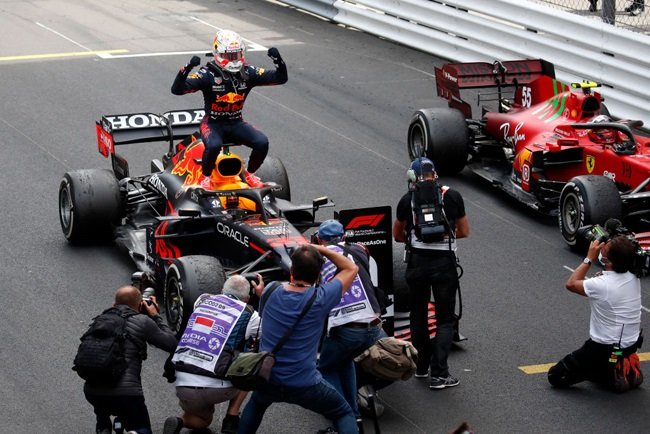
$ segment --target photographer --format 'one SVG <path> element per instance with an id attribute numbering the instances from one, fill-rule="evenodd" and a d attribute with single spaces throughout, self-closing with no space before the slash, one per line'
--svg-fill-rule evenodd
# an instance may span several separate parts
<path id="1" fill-rule="evenodd" d="M 247 304 L 253 294 L 260 295 L 264 287 L 261 275 L 257 274 L 255 279 L 249 281 L 244 275 L 233 275 L 226 280 L 221 294 L 201 294 L 195 303 L 194 310 L 172 359 L 176 372 L 176 394 L 183 412 L 182 418 L 170 417 L 165 420 L 163 434 L 178 434 L 183 427 L 199 430 L 207 430 L 212 422 L 216 404 L 230 400 L 225 417 L 222 422 L 222 433 L 237 433 L 239 425 L 239 410 L 247 393 L 233 387 L 230 381 L 225 380 L 225 374 L 237 351 L 243 351 L 247 342 L 257 338 L 260 325 L 260 317 L 253 307 Z"/>
<path id="2" fill-rule="evenodd" d="M 408 174 L 411 189 L 399 200 L 396 212 L 396 219 L 393 226 L 393 236 L 396 242 L 406 242 L 407 257 L 406 280 L 409 288 L 410 322 L 413 343 L 419 354 L 416 378 L 426 378 L 430 374 L 430 389 L 442 389 L 459 385 L 459 380 L 450 375 L 447 362 L 454 334 L 454 316 L 456 293 L 459 286 L 456 265 L 456 240 L 468 236 L 470 231 L 462 197 L 459 192 L 438 184 L 433 162 L 426 158 L 418 158 L 412 162 Z M 430 340 L 428 326 L 428 308 L 432 292 L 435 303 L 437 329 L 435 338 Z"/>
<path id="3" fill-rule="evenodd" d="M 566 387 L 586 380 L 595 382 L 620 392 L 636 387 L 643 381 L 636 349 L 641 345 L 641 288 L 640 279 L 632 273 L 637 253 L 637 246 L 629 236 L 619 235 L 607 241 L 595 240 L 591 241 L 587 255 L 566 282 L 566 288 L 570 291 L 588 298 L 591 309 L 589 338 L 582 347 L 566 356 L 548 371 L 548 381 L 555 387 Z M 584 278 L 592 263 L 598 259 L 604 268 L 603 273 L 588 279 Z M 621 376 L 615 375 L 621 366 L 625 367 L 625 375 Z"/>
<path id="4" fill-rule="evenodd" d="M 112 309 L 126 317 L 126 330 L 128 336 L 124 343 L 124 354 L 127 364 L 126 371 L 115 385 L 95 385 L 85 382 L 84 393 L 87 400 L 93 407 L 96 415 L 96 432 L 100 434 L 110 434 L 112 430 L 111 415 L 118 417 L 126 429 L 141 434 L 152 434 L 150 420 L 144 397 L 141 381 L 141 366 L 147 355 L 147 343 L 170 353 L 174 351 L 177 341 L 174 335 L 159 315 L 155 296 L 150 297 L 151 304 L 143 301 L 140 291 L 133 286 L 123 286 L 118 289 L 115 296 L 115 302 Z"/>

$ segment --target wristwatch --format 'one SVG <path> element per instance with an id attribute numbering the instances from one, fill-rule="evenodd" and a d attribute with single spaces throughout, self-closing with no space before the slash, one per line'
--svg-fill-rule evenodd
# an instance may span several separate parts
<path id="1" fill-rule="evenodd" d="M 589 265 L 589 267 L 592 263 L 592 261 L 587 257 L 586 256 L 583 260 L 583 263 Z"/>

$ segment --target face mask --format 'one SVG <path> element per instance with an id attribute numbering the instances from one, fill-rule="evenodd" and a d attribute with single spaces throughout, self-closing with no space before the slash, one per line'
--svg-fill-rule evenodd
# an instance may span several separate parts
<path id="1" fill-rule="evenodd" d="M 603 258 L 602 253 L 603 252 L 599 252 L 598 259 L 599 263 L 604 267 L 606 264 L 606 258 Z"/>

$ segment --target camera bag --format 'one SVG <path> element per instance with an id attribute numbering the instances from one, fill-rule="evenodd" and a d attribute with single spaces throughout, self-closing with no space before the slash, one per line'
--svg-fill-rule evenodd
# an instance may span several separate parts
<path id="1" fill-rule="evenodd" d="M 94 318 L 89 328 L 80 338 L 81 342 L 74 360 L 72 369 L 83 379 L 93 385 L 110 386 L 115 384 L 123 375 L 127 367 L 124 351 L 124 343 L 129 336 L 126 330 L 126 324 L 129 317 L 137 314 L 137 312 L 130 310 L 123 312 L 113 307 L 106 310 L 101 314 Z"/>

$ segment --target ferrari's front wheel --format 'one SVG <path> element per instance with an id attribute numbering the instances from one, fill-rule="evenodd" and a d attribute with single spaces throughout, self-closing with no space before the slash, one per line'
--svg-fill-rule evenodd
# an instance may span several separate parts
<path id="1" fill-rule="evenodd" d="M 119 183 L 111 171 L 103 169 L 92 169 L 67 172 L 61 181 L 59 188 L 59 214 L 61 227 L 64 235 L 69 242 L 73 244 L 93 243 L 107 241 L 111 237 L 113 228 L 118 223 L 122 213 L 122 204 Z"/>
<path id="2" fill-rule="evenodd" d="M 291 190 L 287 172 L 281 160 L 275 157 L 267 156 L 264 161 L 261 167 L 256 171 L 256 175 L 264 182 L 273 182 L 282 187 L 282 190 L 275 195 L 278 198 L 290 201 L 291 199 Z"/>
<path id="3" fill-rule="evenodd" d="M 563 188 L 560 196 L 558 220 L 560 231 L 567 244 L 574 249 L 580 249 L 580 241 L 577 236 L 578 229 L 583 226 L 595 224 L 604 224 L 607 219 L 620 219 L 622 214 L 622 204 L 619 191 L 614 183 L 607 177 L 595 175 L 573 177 Z"/>
<path id="4" fill-rule="evenodd" d="M 461 172 L 467 163 L 469 148 L 469 133 L 466 121 L 462 113 L 456 109 L 446 108 L 429 108 L 419 110 L 414 113 L 409 126 L 407 139 L 409 158 L 413 160 L 419 157 L 425 156 L 433 161 L 436 167 L 436 171 L 441 174 L 452 175 Z"/>
<path id="5" fill-rule="evenodd" d="M 198 255 L 192 255 L 174 259 L 167 272 L 164 291 L 164 306 L 168 325 L 177 336 L 181 336 L 194 307 L 194 303 L 201 294 L 206 293 L 217 294 L 221 292 L 226 279 L 225 272 L 219 259 L 210 256 Z"/>

